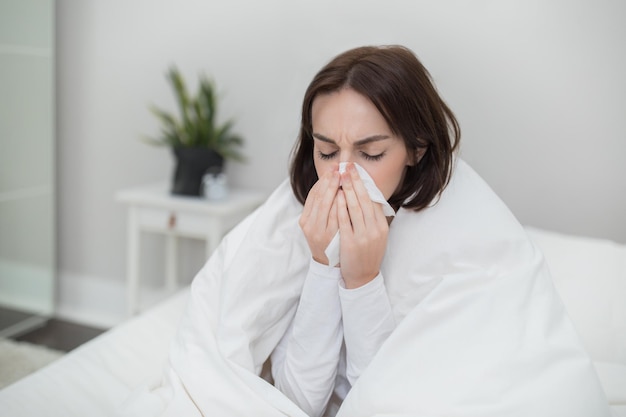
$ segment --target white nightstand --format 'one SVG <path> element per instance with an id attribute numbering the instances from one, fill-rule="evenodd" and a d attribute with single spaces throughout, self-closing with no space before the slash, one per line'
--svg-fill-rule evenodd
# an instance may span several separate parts
<path id="1" fill-rule="evenodd" d="M 177 286 L 177 237 L 187 237 L 205 240 L 207 260 L 227 232 L 262 203 L 268 196 L 261 192 L 234 188 L 229 190 L 228 198 L 218 201 L 210 201 L 203 198 L 171 195 L 167 182 L 118 191 L 116 200 L 128 205 L 127 268 L 127 309 L 129 315 L 133 315 L 139 311 L 140 254 L 141 232 L 146 231 L 165 234 L 167 243 L 165 264 L 166 270 L 166 291 L 173 292 Z"/>

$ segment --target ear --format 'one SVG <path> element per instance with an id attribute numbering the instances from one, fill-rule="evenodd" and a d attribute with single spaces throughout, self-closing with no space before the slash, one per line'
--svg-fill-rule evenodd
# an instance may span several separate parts
<path id="1" fill-rule="evenodd" d="M 412 156 L 410 154 L 408 157 L 407 165 L 409 166 L 413 166 L 419 163 L 422 158 L 426 152 L 428 148 L 429 147 L 423 147 L 417 149 Z"/>

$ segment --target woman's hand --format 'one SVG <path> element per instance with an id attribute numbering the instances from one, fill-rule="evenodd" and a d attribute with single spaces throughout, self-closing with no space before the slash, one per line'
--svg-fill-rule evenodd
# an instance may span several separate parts
<path id="1" fill-rule="evenodd" d="M 347 288 L 356 288 L 368 283 L 378 275 L 387 244 L 389 225 L 380 204 L 372 202 L 367 191 L 354 166 L 351 162 L 342 176 L 342 190 L 339 190 L 337 197 L 338 220 L 341 239 L 340 246 L 341 272 Z"/>
<path id="2" fill-rule="evenodd" d="M 306 238 L 314 260 L 320 263 L 328 265 L 329 261 L 324 251 L 327 247 L 339 228 L 337 214 L 337 192 L 339 188 L 340 175 L 337 169 L 323 175 L 311 189 L 305 202 L 303 211 L 299 221 L 299 224 Z"/>

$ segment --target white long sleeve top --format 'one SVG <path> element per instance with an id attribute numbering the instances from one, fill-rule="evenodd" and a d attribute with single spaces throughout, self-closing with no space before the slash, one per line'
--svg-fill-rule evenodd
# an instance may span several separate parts
<path id="1" fill-rule="evenodd" d="M 271 356 L 274 385 L 311 416 L 334 415 L 345 396 L 395 327 L 395 322 L 381 273 L 367 284 L 355 289 L 345 289 L 339 268 L 323 265 L 311 260 L 295 316 L 290 326 Z"/>

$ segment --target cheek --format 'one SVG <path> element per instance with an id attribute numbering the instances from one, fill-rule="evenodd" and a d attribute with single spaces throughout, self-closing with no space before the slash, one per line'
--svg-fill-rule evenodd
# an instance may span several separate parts
<path id="1" fill-rule="evenodd" d="M 333 167 L 331 163 L 328 161 L 321 160 L 320 158 L 314 158 L 314 165 L 318 178 L 321 178 L 326 172 L 331 171 L 332 171 Z"/>
<path id="2" fill-rule="evenodd" d="M 402 166 L 385 167 L 388 169 L 381 169 L 375 170 L 375 172 L 370 174 L 372 178 L 386 199 L 388 200 L 399 187 L 403 178 L 406 167 L 402 165 Z"/>

